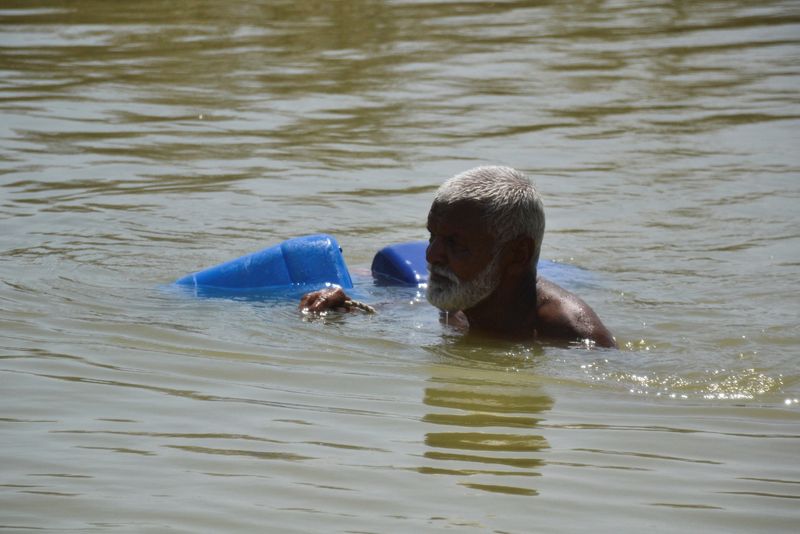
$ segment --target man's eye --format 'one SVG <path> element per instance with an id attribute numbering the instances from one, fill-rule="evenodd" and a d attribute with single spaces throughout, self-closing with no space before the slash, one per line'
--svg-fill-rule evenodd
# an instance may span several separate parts
<path id="1" fill-rule="evenodd" d="M 461 253 L 467 251 L 467 247 L 456 240 L 452 238 L 448 238 L 447 243 L 448 247 L 454 252 Z"/>

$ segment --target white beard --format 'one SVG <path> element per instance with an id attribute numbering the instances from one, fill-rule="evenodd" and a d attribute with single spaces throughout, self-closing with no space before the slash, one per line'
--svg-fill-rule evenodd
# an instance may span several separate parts
<path id="1" fill-rule="evenodd" d="M 493 293 L 499 284 L 498 267 L 500 254 L 494 256 L 490 263 L 475 278 L 468 282 L 461 282 L 450 270 L 428 264 L 429 273 L 445 277 L 447 281 L 434 281 L 429 277 L 426 294 L 428 301 L 434 306 L 442 310 L 451 312 L 468 309 L 473 307 Z"/>

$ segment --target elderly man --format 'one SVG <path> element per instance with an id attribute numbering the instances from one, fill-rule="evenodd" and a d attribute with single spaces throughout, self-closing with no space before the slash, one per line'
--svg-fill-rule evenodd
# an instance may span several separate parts
<path id="1" fill-rule="evenodd" d="M 429 302 L 444 312 L 450 322 L 463 326 L 470 331 L 513 340 L 531 339 L 588 340 L 601 347 L 616 347 L 614 338 L 595 313 L 582 299 L 536 274 L 545 221 L 541 199 L 530 180 L 517 170 L 507 167 L 477 167 L 449 179 L 438 190 L 428 215 L 427 227 L 431 238 L 426 252 L 429 274 L 427 297 Z M 310 293 L 301 300 L 301 307 L 313 312 L 343 307 L 349 297 L 339 288 Z"/>

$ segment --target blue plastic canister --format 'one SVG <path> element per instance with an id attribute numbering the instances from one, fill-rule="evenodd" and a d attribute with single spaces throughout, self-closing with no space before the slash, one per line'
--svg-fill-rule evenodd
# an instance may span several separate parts
<path id="1" fill-rule="evenodd" d="M 339 285 L 344 288 L 352 288 L 353 284 L 339 245 L 333 236 L 325 234 L 317 234 L 290 239 L 281 243 L 183 277 L 177 280 L 175 284 L 185 286 L 233 290 L 270 290 L 302 287 L 309 290 L 331 284 Z"/>
<path id="2" fill-rule="evenodd" d="M 388 285 L 402 285 L 415 286 L 428 283 L 428 270 L 425 255 L 428 241 L 416 241 L 386 246 L 377 253 L 373 259 L 371 268 L 373 276 L 379 284 Z"/>

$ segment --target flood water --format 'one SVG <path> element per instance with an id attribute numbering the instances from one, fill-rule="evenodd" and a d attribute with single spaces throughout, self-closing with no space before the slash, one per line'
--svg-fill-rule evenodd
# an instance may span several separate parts
<path id="1" fill-rule="evenodd" d="M 7 1 L 0 3 L 0 456 L 0 529 L 6 532 L 586 532 L 797 532 L 800 508 L 800 11 L 797 1 L 426 1 Z M 425 239 L 425 217 L 435 188 L 449 176 L 480 164 L 511 164 L 533 177 L 545 201 L 548 225 L 541 257 L 574 265 L 591 275 L 571 284 L 616 335 L 620 351 L 468 339 L 439 324 L 437 313 L 414 290 L 371 288 L 368 270 L 373 254 L 386 244 Z M 185 274 L 294 237 L 321 231 L 336 236 L 365 299 L 380 305 L 380 313 L 302 317 L 293 301 L 198 298 L 163 290 Z"/>

